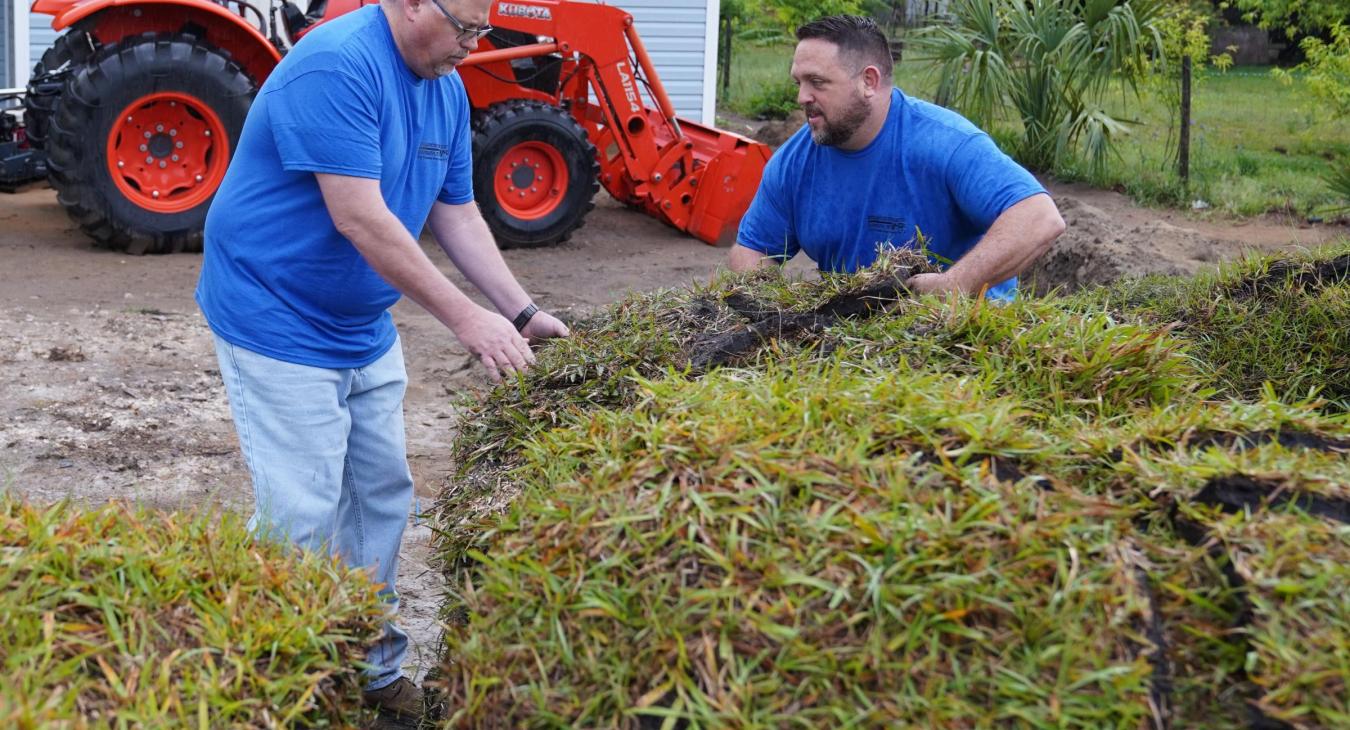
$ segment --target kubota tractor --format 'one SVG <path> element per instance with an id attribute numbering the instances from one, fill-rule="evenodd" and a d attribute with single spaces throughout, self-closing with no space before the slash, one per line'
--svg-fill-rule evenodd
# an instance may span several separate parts
<path id="1" fill-rule="evenodd" d="M 376 0 L 312 0 L 304 12 L 288 1 L 274 0 L 264 9 L 242 0 L 35 0 L 33 12 L 54 16 L 53 28 L 66 30 L 35 67 L 27 92 L 25 122 L 28 141 L 47 155 L 49 181 L 69 215 L 99 244 L 136 253 L 200 250 L 205 212 L 222 179 L 254 94 L 289 47 L 319 24 Z M 502 248 L 554 245 L 581 225 L 600 183 L 615 197 L 711 244 L 731 237 L 758 184 L 770 151 L 764 145 L 677 117 L 628 14 L 612 6 L 569 0 L 504 0 L 493 5 L 489 22 L 495 28 L 459 68 L 475 111 L 473 125 L 474 184 L 477 202 Z"/>

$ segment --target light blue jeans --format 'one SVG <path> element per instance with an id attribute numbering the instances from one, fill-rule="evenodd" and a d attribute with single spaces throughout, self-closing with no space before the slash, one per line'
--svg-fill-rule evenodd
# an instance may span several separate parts
<path id="1" fill-rule="evenodd" d="M 215 346 L 234 421 L 255 493 L 255 510 L 247 526 L 258 537 L 288 540 L 304 549 L 335 553 L 350 565 L 369 567 L 394 615 L 399 604 L 395 586 L 399 549 L 413 497 L 413 485 L 406 457 L 402 403 L 407 381 L 400 342 L 370 366 L 351 369 L 325 369 L 283 362 L 234 345 L 216 336 Z M 380 689 L 398 679 L 407 650 L 408 638 L 390 619 L 379 642 L 369 651 L 366 690 Z"/>

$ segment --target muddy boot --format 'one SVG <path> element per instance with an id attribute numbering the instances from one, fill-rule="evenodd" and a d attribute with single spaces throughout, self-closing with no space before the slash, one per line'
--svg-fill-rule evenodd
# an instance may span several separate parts
<path id="1" fill-rule="evenodd" d="M 372 723 L 368 726 L 369 730 L 412 730 L 418 727 L 425 713 L 423 692 L 408 677 L 400 677 L 392 683 L 381 689 L 363 692 L 363 703 L 368 707 L 376 710 L 378 714 Z"/>

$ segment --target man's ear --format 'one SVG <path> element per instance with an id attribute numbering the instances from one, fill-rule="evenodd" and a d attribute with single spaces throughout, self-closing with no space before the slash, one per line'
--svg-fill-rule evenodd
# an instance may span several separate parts
<path id="1" fill-rule="evenodd" d="M 868 65 L 862 70 L 861 77 L 863 85 L 863 92 L 865 97 L 870 97 L 879 93 L 881 85 L 881 73 L 877 66 L 872 65 Z"/>

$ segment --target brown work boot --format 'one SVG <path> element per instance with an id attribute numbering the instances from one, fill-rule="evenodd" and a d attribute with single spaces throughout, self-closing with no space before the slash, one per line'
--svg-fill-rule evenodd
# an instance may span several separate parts
<path id="1" fill-rule="evenodd" d="M 368 727 L 372 730 L 400 730 L 417 728 L 425 713 L 423 692 L 410 679 L 401 676 L 392 683 L 381 689 L 363 692 L 363 703 L 368 707 L 376 710 L 378 714 L 373 723 Z"/>

